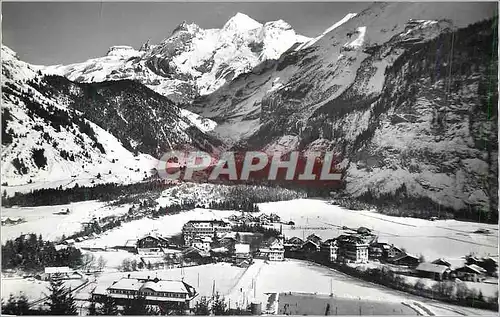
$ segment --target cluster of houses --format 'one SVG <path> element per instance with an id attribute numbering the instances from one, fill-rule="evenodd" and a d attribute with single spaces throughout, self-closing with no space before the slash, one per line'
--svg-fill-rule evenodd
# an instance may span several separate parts
<path id="1" fill-rule="evenodd" d="M 19 217 L 2 217 L 1 220 L 1 224 L 2 226 L 7 225 L 14 225 L 19 224 L 25 222 L 25 221 L 23 218 Z"/>
<path id="2" fill-rule="evenodd" d="M 46 281 L 53 280 L 63 280 L 82 279 L 85 275 L 77 270 L 72 269 L 69 267 L 63 266 L 65 267 L 45 267 L 44 273 L 36 275 L 35 278 Z"/>
<path id="3" fill-rule="evenodd" d="M 286 257 L 320 258 L 329 262 L 346 263 L 354 263 L 359 264 L 374 261 L 387 264 L 393 267 L 401 267 L 407 269 L 400 271 L 423 277 L 437 280 L 452 279 L 458 278 L 462 280 L 479 282 L 484 280 L 488 273 L 484 266 L 485 259 L 470 258 L 467 264 L 460 266 L 454 266 L 444 259 L 438 259 L 432 262 L 422 262 L 423 259 L 408 253 L 404 250 L 394 245 L 378 241 L 377 236 L 372 233 L 370 229 L 363 227 L 356 229 L 351 229 L 352 233 L 340 235 L 336 238 L 328 239 L 324 241 L 318 236 L 314 234 L 310 235 L 304 240 L 297 237 L 293 237 L 287 240 L 284 245 Z M 497 267 L 496 259 L 488 258 L 488 261 L 493 261 Z"/>
<path id="4" fill-rule="evenodd" d="M 229 217 L 228 220 L 235 224 L 240 225 L 269 225 L 275 223 L 281 223 L 281 218 L 274 213 L 268 214 L 263 213 L 258 215 L 254 215 L 250 213 L 243 213 L 239 214 L 234 214 Z"/>
<path id="5" fill-rule="evenodd" d="M 228 220 L 192 220 L 185 223 L 182 229 L 182 242 L 178 245 L 173 244 L 170 239 L 152 233 L 140 239 L 128 241 L 123 248 L 136 252 L 141 255 L 144 263 L 152 263 L 157 262 L 174 266 L 190 264 L 199 264 L 222 261 L 235 263 L 240 266 L 249 266 L 254 258 L 260 258 L 272 261 L 283 261 L 286 257 L 312 259 L 318 257 L 327 262 L 363 264 L 370 261 L 382 263 L 398 269 L 399 272 L 438 280 L 459 278 L 463 280 L 476 281 L 482 281 L 488 274 L 479 262 L 455 267 L 442 258 L 428 263 L 419 258 L 392 244 L 378 241 L 378 237 L 369 228 L 363 227 L 355 229 L 343 228 L 345 233 L 335 238 L 323 240 L 315 234 L 311 234 L 305 239 L 294 237 L 287 239 L 281 234 L 276 237 L 270 237 L 258 232 L 237 232 L 233 231 L 234 226 L 244 224 L 250 226 L 277 223 L 281 221 L 277 215 L 271 214 L 252 215 L 243 213 L 231 216 Z"/>

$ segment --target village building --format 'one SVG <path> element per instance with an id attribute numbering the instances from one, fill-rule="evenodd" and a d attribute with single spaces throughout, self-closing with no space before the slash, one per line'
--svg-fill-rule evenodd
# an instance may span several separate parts
<path id="1" fill-rule="evenodd" d="M 147 305 L 155 305 L 165 311 L 169 309 L 189 309 L 191 301 L 198 295 L 195 288 L 183 281 L 173 280 L 161 280 L 157 278 L 153 279 L 140 279 L 127 277 L 116 281 L 111 285 L 107 287 L 97 287 L 92 293 L 92 299 L 98 302 L 102 302 L 108 298 L 113 298 L 117 305 L 125 305 L 139 296 L 143 296 Z"/>
<path id="2" fill-rule="evenodd" d="M 63 243 L 69 246 L 70 246 L 74 245 L 76 241 L 73 239 L 67 239 L 66 241 L 65 239 Z"/>
<path id="3" fill-rule="evenodd" d="M 360 227 L 355 231 L 359 234 L 364 235 L 371 235 L 371 230 L 365 227 Z"/>
<path id="4" fill-rule="evenodd" d="M 415 271 L 419 277 L 430 278 L 439 281 L 450 278 L 451 273 L 451 269 L 448 266 L 444 265 L 437 264 L 431 263 L 421 263 L 416 267 Z"/>
<path id="5" fill-rule="evenodd" d="M 235 245 L 235 256 L 238 258 L 246 258 L 250 256 L 250 244 L 238 243 L 236 244 Z"/>
<path id="6" fill-rule="evenodd" d="M 136 244 L 137 252 L 140 254 L 147 254 L 162 253 L 164 248 L 168 248 L 169 242 L 167 239 L 160 236 L 150 234 L 142 238 L 137 240 Z"/>
<path id="7" fill-rule="evenodd" d="M 385 258 L 387 258 L 388 250 L 390 249 L 390 245 L 386 243 L 376 242 L 375 242 L 369 245 L 369 259 L 375 260 L 379 260 Z"/>
<path id="8" fill-rule="evenodd" d="M 79 272 L 68 267 L 45 267 L 44 272 L 42 279 L 47 280 L 62 280 L 77 279 L 81 279 L 83 278 L 83 274 Z"/>
<path id="9" fill-rule="evenodd" d="M 437 259 L 431 262 L 432 264 L 443 265 L 448 267 L 451 268 L 452 264 L 449 262 L 441 258 Z"/>
<path id="10" fill-rule="evenodd" d="M 144 248 L 142 249 L 151 248 L 161 248 L 165 247 L 166 249 L 169 245 L 169 240 L 160 236 L 151 235 L 147 235 L 147 236 L 137 240 L 137 248 Z"/>
<path id="11" fill-rule="evenodd" d="M 185 245 L 191 245 L 191 240 L 197 237 L 214 237 L 218 234 L 229 232 L 231 231 L 231 227 L 229 223 L 221 220 L 192 220 L 183 225 L 182 233 Z"/>
<path id="12" fill-rule="evenodd" d="M 313 234 L 309 235 L 306 239 L 306 241 L 311 241 L 315 243 L 315 244 L 319 246 L 321 243 L 322 239 L 318 236 L 316 234 Z"/>
<path id="13" fill-rule="evenodd" d="M 387 258 L 392 259 L 392 258 L 396 258 L 400 257 L 406 253 L 401 249 L 393 245 L 391 245 L 391 246 L 387 252 Z"/>
<path id="14" fill-rule="evenodd" d="M 346 262 L 363 263 L 368 263 L 368 245 L 363 239 L 358 236 L 354 235 L 342 235 L 337 238 L 338 250 L 338 255 L 337 257 L 338 261 Z"/>
<path id="15" fill-rule="evenodd" d="M 212 238 L 208 237 L 201 237 L 203 238 L 198 237 L 196 238 L 194 238 L 191 243 L 191 246 L 195 247 L 205 252 L 209 252 L 211 250 Z"/>
<path id="16" fill-rule="evenodd" d="M 1 225 L 15 225 L 24 222 L 24 219 L 19 217 L 2 217 L 1 221 Z"/>
<path id="17" fill-rule="evenodd" d="M 319 252 L 320 250 L 320 246 L 319 241 L 317 244 L 315 241 L 311 240 L 306 240 L 302 245 L 300 248 L 300 251 L 307 253 Z"/>
<path id="18" fill-rule="evenodd" d="M 284 261 L 285 256 L 284 258 L 285 251 L 283 243 L 281 239 L 278 239 L 274 238 L 268 245 L 267 247 L 259 249 L 260 254 L 266 258 L 270 261 Z"/>
<path id="19" fill-rule="evenodd" d="M 326 259 L 330 262 L 335 262 L 337 261 L 338 247 L 337 242 L 335 238 L 330 239 L 326 240 L 320 244 L 320 250 L 324 257 Z"/>
<path id="20" fill-rule="evenodd" d="M 204 264 L 209 263 L 211 262 L 210 253 L 209 253 L 192 246 L 187 248 L 182 251 L 182 258 L 183 258 L 185 262 L 190 262 L 200 264 Z"/>
<path id="21" fill-rule="evenodd" d="M 468 281 L 472 281 L 477 282 L 484 280 L 486 277 L 486 270 L 474 264 L 470 264 L 472 265 L 466 265 L 462 267 L 455 270 L 455 275 L 456 273 L 457 278 Z"/>
<path id="22" fill-rule="evenodd" d="M 389 262 L 395 265 L 405 266 L 412 267 L 416 267 L 418 266 L 420 262 L 419 258 L 410 254 L 405 253 L 397 257 L 389 259 Z"/>
<path id="23" fill-rule="evenodd" d="M 287 240 L 287 244 L 289 244 L 297 246 L 301 246 L 304 242 L 303 240 L 298 237 L 293 237 Z"/>

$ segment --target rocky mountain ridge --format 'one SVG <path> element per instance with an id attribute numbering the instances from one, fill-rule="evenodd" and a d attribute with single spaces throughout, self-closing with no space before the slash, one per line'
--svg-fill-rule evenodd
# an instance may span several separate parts
<path id="1" fill-rule="evenodd" d="M 167 98 L 152 91 L 141 84 L 127 80 L 97 83 L 74 83 L 61 76 L 45 76 L 33 66 L 19 60 L 14 51 L 2 45 L 2 176 L 9 191 L 21 191 L 44 187 L 69 186 L 105 182 L 136 182 L 148 177 L 152 169 L 157 167 L 157 158 L 167 150 L 193 148 L 211 151 L 222 143 L 206 134 L 213 126 L 210 121 L 177 107 Z"/>
<path id="2" fill-rule="evenodd" d="M 465 216 L 483 214 L 497 218 L 497 143 L 496 112 L 490 106 L 497 103 L 495 72 L 497 60 L 494 48 L 497 42 L 496 20 L 486 20 L 494 13 L 486 6 L 475 8 L 468 4 L 381 3 L 374 5 L 325 34 L 311 45 L 285 52 L 279 60 L 264 63 L 222 87 L 212 94 L 197 99 L 188 109 L 219 122 L 215 131 L 236 149 L 261 149 L 285 153 L 292 150 L 331 150 L 344 159 L 341 165 L 345 173 L 343 193 L 351 197 L 423 210 L 447 210 Z M 487 140 L 480 145 L 479 139 Z M 487 114 L 487 99 L 490 104 Z"/>
<path id="3" fill-rule="evenodd" d="M 42 69 L 45 73 L 62 75 L 76 82 L 95 82 L 128 79 L 140 82 L 157 92 L 177 102 L 189 102 L 196 96 L 209 94 L 225 83 L 250 70 L 257 65 L 264 61 L 277 58 L 294 44 L 309 41 L 309 38 L 296 34 L 289 24 L 282 20 L 269 22 L 262 24 L 239 12 L 224 24 L 221 29 L 202 29 L 198 25 L 184 22 L 174 29 L 171 35 L 160 43 L 152 45 L 147 41 L 138 51 L 128 46 L 119 46 L 111 47 L 107 56 L 69 65 L 57 65 Z"/>

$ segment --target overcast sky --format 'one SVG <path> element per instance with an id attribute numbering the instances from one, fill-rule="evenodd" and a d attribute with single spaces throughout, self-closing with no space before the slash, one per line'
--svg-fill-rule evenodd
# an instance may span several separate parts
<path id="1" fill-rule="evenodd" d="M 101 3 L 22 3 L 2 2 L 3 18 L 2 25 L 3 37 L 2 42 L 18 53 L 21 59 L 30 63 L 46 65 L 71 63 L 105 55 L 109 47 L 115 45 L 130 45 L 137 48 L 150 37 L 152 43 L 156 43 L 169 36 L 174 28 L 183 21 L 194 22 L 204 28 L 221 28 L 224 23 L 238 12 L 245 13 L 257 21 L 264 22 L 282 19 L 290 24 L 300 34 L 312 37 L 320 34 L 327 28 L 342 18 L 348 13 L 358 13 L 371 4 L 369 2 L 291 3 L 264 3 L 260 2 L 246 3 L 115 3 L 111 2 Z"/>

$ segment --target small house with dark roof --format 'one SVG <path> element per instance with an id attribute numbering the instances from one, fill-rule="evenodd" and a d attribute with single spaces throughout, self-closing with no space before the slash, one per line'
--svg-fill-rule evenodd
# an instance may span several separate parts
<path id="1" fill-rule="evenodd" d="M 355 231 L 359 234 L 371 234 L 371 230 L 365 227 L 360 227 Z"/>
<path id="2" fill-rule="evenodd" d="M 405 253 L 397 257 L 390 259 L 389 262 L 395 265 L 398 265 L 412 267 L 417 267 L 419 264 L 419 258 L 410 254 Z"/>
<path id="3" fill-rule="evenodd" d="M 455 270 L 455 273 L 458 278 L 463 280 L 476 282 L 484 280 L 486 276 L 486 270 L 485 270 L 477 265 L 473 264 L 469 265 L 466 265 L 462 267 Z"/>
<path id="4" fill-rule="evenodd" d="M 309 235 L 306 239 L 306 241 L 311 241 L 318 245 L 320 244 L 322 239 L 318 236 L 316 234 L 313 234 Z"/>
<path id="5" fill-rule="evenodd" d="M 300 248 L 301 251 L 307 253 L 311 253 L 320 251 L 320 244 L 312 240 L 308 240 L 304 242 Z"/>
<path id="6" fill-rule="evenodd" d="M 444 265 L 437 264 L 431 263 L 421 263 L 416 267 L 415 272 L 416 272 L 418 276 L 422 277 L 436 279 L 434 280 L 440 281 L 444 279 L 448 279 L 449 278 L 451 273 L 451 269 L 448 266 Z"/>
<path id="7" fill-rule="evenodd" d="M 155 249 L 168 248 L 169 244 L 169 240 L 165 238 L 160 236 L 154 235 L 148 235 L 138 240 L 137 241 L 137 248 L 140 249 Z"/>
<path id="8" fill-rule="evenodd" d="M 441 258 L 437 259 L 431 262 L 433 264 L 442 265 L 446 266 L 450 268 L 452 266 L 451 263 Z"/>
<path id="9" fill-rule="evenodd" d="M 397 247 L 393 245 L 391 245 L 391 246 L 387 252 L 387 256 L 390 260 L 392 258 L 396 258 L 400 257 L 406 253 L 402 250 L 403 249 Z"/>
<path id="10" fill-rule="evenodd" d="M 293 237 L 287 240 L 287 244 L 290 244 L 298 246 L 302 245 L 304 242 L 301 238 L 297 237 Z"/>

